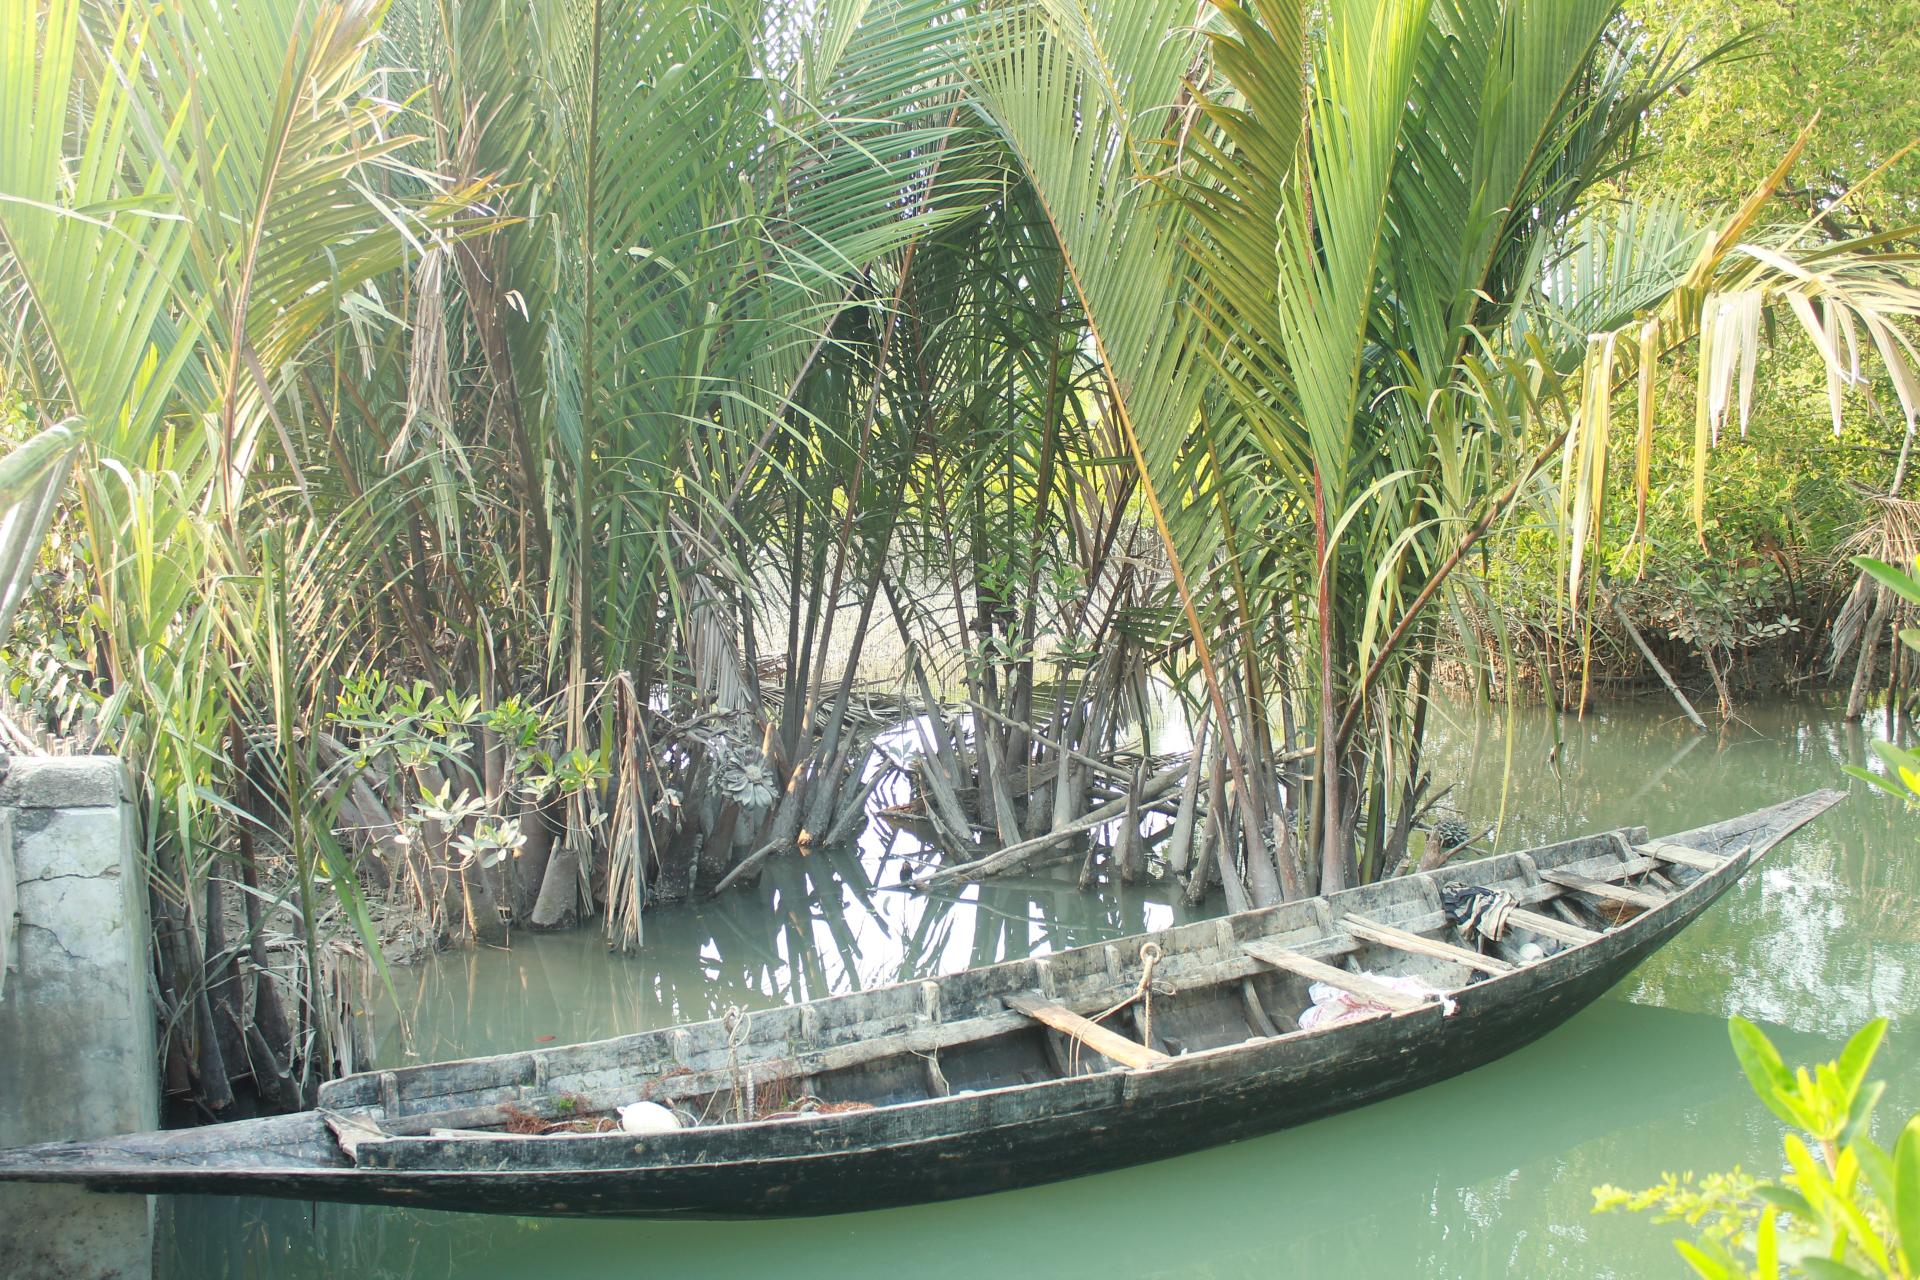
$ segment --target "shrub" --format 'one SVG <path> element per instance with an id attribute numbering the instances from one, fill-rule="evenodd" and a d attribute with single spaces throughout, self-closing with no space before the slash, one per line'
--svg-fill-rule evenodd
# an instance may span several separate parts
<path id="1" fill-rule="evenodd" d="M 1739 1168 L 1702 1177 L 1666 1175 L 1660 1184 L 1637 1193 L 1606 1185 L 1595 1189 L 1595 1212 L 1656 1212 L 1658 1222 L 1684 1222 L 1698 1232 L 1695 1239 L 1674 1242 L 1697 1274 L 1710 1280 L 1854 1277 L 1911 1280 L 1920 1272 L 1920 1114 L 1909 1119 L 1889 1153 L 1868 1135 L 1869 1120 L 1885 1084 L 1865 1078 L 1888 1024 L 1880 1018 L 1854 1035 L 1835 1062 L 1790 1071 L 1762 1030 L 1738 1016 L 1729 1022 L 1734 1051 L 1759 1099 L 1793 1130 L 1783 1139 L 1787 1173 L 1776 1182 L 1754 1179 Z"/>

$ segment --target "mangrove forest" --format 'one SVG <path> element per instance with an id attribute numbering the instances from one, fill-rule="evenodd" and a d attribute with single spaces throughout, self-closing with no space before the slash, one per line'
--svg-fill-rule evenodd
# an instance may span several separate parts
<path id="1" fill-rule="evenodd" d="M 688 1126 L 869 1107 L 821 1083 L 899 1043 L 918 1097 L 996 1096 L 982 1042 L 1038 1018 L 1050 1077 L 1121 1063 L 1149 1081 L 1192 1052 L 1313 1029 L 1272 981 L 1329 982 L 1385 1014 L 1327 1078 L 1360 1083 L 1422 1001 L 1463 1002 L 1448 1043 L 1474 1026 L 1468 991 L 1402 988 L 1361 962 L 1375 947 L 1492 982 L 1645 935 L 1840 798 L 1786 800 L 1901 774 L 1915 698 L 1920 514 L 1911 447 L 1920 406 L 1920 9 L 1734 0 L 0 0 L 0 756 L 114 756 L 124 767 L 156 1075 L 169 1127 L 384 1106 L 386 1130 L 332 1131 L 351 1159 L 412 1136 L 370 1081 L 441 1060 L 656 1032 L 690 1080 L 656 1095 Z M 1551 1153 L 1680 1111 L 1771 1168 L 1779 1138 L 1734 1097 L 1725 1017 L 1758 1017 L 1802 1059 L 1882 1015 L 1894 1113 L 1920 995 L 1920 864 L 1906 807 L 1866 783 L 1800 841 L 1834 841 L 1810 891 L 1784 852 L 1560 1036 L 1451 1083 L 1454 1132 L 1409 1141 L 1493 1161 L 1504 1111 L 1563 1083 L 1594 1106 L 1505 1137 Z M 1361 1134 L 1280 1189 L 1244 1169 L 1164 1192 L 1173 1163 L 976 1202 L 1092 1213 L 1087 1185 L 1196 1223 L 1261 1220 L 1284 1197 L 1298 1248 L 1244 1274 L 1631 1275 L 1534 1227 L 1497 1260 L 1444 1252 L 1443 1219 L 1476 1217 Z M 170 1275 L 490 1274 L 485 1250 L 406 1208 L 259 1226 L 264 1254 L 195 1251 L 257 1229 L 162 1215 Z M 1342 1179 L 1434 1234 L 1373 1271 L 1313 1225 Z M 786 1269 L 741 1233 L 648 1236 L 666 1271 Z M 534 1117 L 451 1102 L 437 1140 L 566 1128 L 597 1076 Z M 1724 1146 L 1637 1164 L 1632 1142 L 1573 1165 L 1580 1189 L 1735 1163 Z M 961 975 L 1053 953 L 1056 974 L 1002 1007 Z M 1137 1238 L 1102 1273 L 1243 1274 Z M 754 1055 L 785 1005 L 812 1063 L 790 1088 Z M 1869 937 L 1875 977 L 1801 981 L 1791 965 Z M 1449 942 L 1387 909 L 1446 886 Z M 1336 922 L 1351 903 L 1344 953 L 1247 920 Z M 945 1032 L 923 1041 L 881 1012 L 896 981 Z M 1626 859 L 1612 877 L 1550 851 L 1597 830 L 1630 833 L 1579 855 Z M 1380 1108 L 1193 1159 L 1245 1161 Z M 1111 957 L 1083 991 L 1071 948 L 1153 933 Z M 1182 955 L 1216 916 L 1252 957 Z M 843 1275 L 828 1236 L 796 1223 L 792 1254 Z M 628 1250 L 600 1224 L 578 1246 L 608 1275 Z M 1519 854 L 1526 887 L 1453 879 Z M 1219 983 L 1232 1036 L 1181 1001 Z M 1806 1004 L 1763 995 L 1770 954 Z M 1706 1104 L 1675 1073 L 1732 1083 Z M 1574 1195 L 1527 1211 L 1581 1220 Z"/>

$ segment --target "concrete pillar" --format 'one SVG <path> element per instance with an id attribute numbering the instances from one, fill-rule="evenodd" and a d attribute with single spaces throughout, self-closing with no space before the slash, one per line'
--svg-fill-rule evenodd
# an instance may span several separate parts
<path id="1" fill-rule="evenodd" d="M 0 922 L 6 972 L 0 990 L 0 1146 L 90 1138 L 158 1128 L 158 1085 L 148 973 L 146 887 L 134 844 L 127 778 L 118 761 L 109 757 L 37 758 L 0 759 L 0 876 L 13 890 L 15 918 Z M 148 1280 L 152 1272 L 152 1210 L 150 1197 L 94 1194 L 74 1187 L 0 1184 L 0 1271 L 15 1280 Z"/>

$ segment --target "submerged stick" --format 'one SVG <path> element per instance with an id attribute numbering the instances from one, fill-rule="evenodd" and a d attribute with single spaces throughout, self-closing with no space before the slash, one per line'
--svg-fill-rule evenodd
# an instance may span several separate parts
<path id="1" fill-rule="evenodd" d="M 829 847 L 837 845 L 856 833 L 856 828 L 864 826 L 866 807 L 874 794 L 896 767 L 889 762 L 881 764 L 862 785 L 855 789 L 855 794 L 826 834 L 824 844 Z"/>
<path id="2" fill-rule="evenodd" d="M 991 855 L 941 871 L 913 882 L 915 887 L 926 888 L 963 879 L 982 877 L 1019 864 L 1032 855 L 1121 816 L 1131 804 L 1143 804 L 1170 791 L 1185 774 L 1186 766 L 1184 762 L 1172 768 L 1154 775 L 1145 782 L 1136 796 L 1132 795 L 1099 807 L 1081 818 L 1045 834 L 1007 847 Z"/>
<path id="3" fill-rule="evenodd" d="M 1189 905 L 1199 905 L 1206 897 L 1210 880 L 1221 864 L 1212 856 L 1214 850 L 1224 845 L 1231 835 L 1230 816 L 1226 802 L 1223 783 L 1224 749 L 1217 737 L 1208 755 L 1206 824 L 1187 884 L 1185 897 Z"/>
<path id="4" fill-rule="evenodd" d="M 1202 705 L 1195 731 L 1193 746 L 1181 792 L 1179 806 L 1173 827 L 1172 842 L 1167 854 L 1168 868 L 1176 875 L 1185 873 L 1190 862 L 1198 807 L 1199 782 L 1204 762 L 1204 750 L 1211 713 L 1210 702 Z"/>
<path id="5" fill-rule="evenodd" d="M 1145 762 L 1143 758 L 1136 766 L 1134 787 L 1125 798 L 1127 805 L 1113 855 L 1122 884 L 1132 884 L 1136 877 L 1136 864 L 1141 843 L 1139 832 L 1140 811 L 1139 806 L 1139 791 L 1144 779 Z"/>

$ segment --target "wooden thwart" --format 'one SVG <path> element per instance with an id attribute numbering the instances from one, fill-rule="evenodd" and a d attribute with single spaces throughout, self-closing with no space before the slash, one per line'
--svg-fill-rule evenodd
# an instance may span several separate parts
<path id="1" fill-rule="evenodd" d="M 1371 978 L 1312 959 L 1272 942 L 1251 941 L 1242 944 L 1242 951 L 1263 963 L 1312 981 L 1329 985 L 1396 1013 L 1409 1013 L 1428 1006 L 1431 1002 L 1409 996 Z"/>
<path id="2" fill-rule="evenodd" d="M 1542 880 L 1569 889 L 1645 910 L 1651 910 L 1665 905 L 1666 899 L 1639 890 L 1612 884 L 1573 872 L 1553 870 L 1540 872 Z"/>
<path id="3" fill-rule="evenodd" d="M 1508 962 L 1447 943 L 1428 938 L 1359 916 L 1350 914 L 1343 917 L 1339 923 L 1355 936 L 1377 944 L 1412 953 L 1460 964 L 1490 975 L 1499 975 L 1515 972 L 1516 966 Z"/>
<path id="4" fill-rule="evenodd" d="M 1726 859 L 1694 849 L 1658 841 L 1633 847 L 1638 854 L 1704 872 L 1719 870 L 1726 863 Z"/>
<path id="5" fill-rule="evenodd" d="M 1595 940 L 1603 935 L 1575 924 L 1559 920 L 1521 908 L 1515 908 L 1509 914 L 1508 918 L 1511 924 L 1520 926 L 1540 935 L 1573 945 L 1578 945 Z"/>
<path id="6" fill-rule="evenodd" d="M 1008 1007 L 1077 1040 L 1111 1060 L 1131 1068 L 1141 1068 L 1171 1061 L 1168 1055 L 1126 1038 L 1062 1006 L 1032 994 L 1021 993 L 1004 996 L 1004 1002 Z"/>

